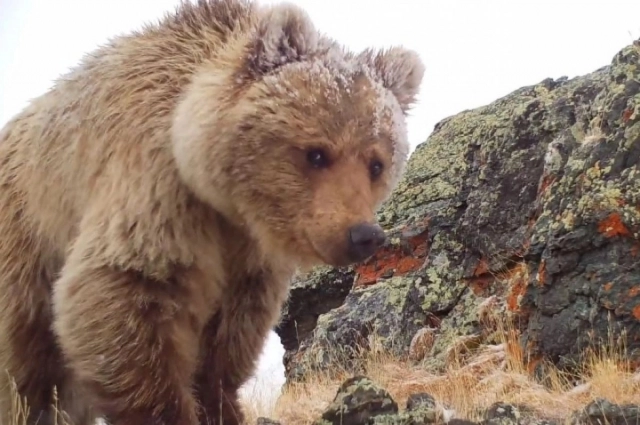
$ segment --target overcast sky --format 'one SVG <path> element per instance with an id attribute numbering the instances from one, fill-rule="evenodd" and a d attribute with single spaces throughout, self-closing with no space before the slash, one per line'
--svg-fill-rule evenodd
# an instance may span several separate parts
<path id="1" fill-rule="evenodd" d="M 419 51 L 427 68 L 418 106 L 409 119 L 409 137 L 413 146 L 425 140 L 440 119 L 488 103 L 522 86 L 536 83 L 548 77 L 574 76 L 588 73 L 610 62 L 617 51 L 640 36 L 640 1 L 634 0 L 517 0 L 291 0 L 307 9 L 319 29 L 357 51 L 369 46 L 384 47 L 401 44 Z M 139 27 L 142 22 L 155 19 L 173 8 L 178 0 L 117 0 L 103 1 L 81 0 L 0 0 L 0 126 L 24 106 L 26 102 L 46 90 L 54 78 L 74 64 L 82 54 L 114 35 Z M 277 339 L 271 338 L 261 363 L 261 376 L 270 389 L 282 383 L 281 348 Z"/>

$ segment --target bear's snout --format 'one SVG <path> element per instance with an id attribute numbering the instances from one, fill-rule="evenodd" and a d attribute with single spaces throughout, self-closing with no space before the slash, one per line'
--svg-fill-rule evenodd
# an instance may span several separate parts
<path id="1" fill-rule="evenodd" d="M 373 255 L 377 249 L 383 245 L 386 239 L 385 231 L 377 224 L 373 223 L 361 223 L 348 228 L 348 255 L 353 262 L 359 262 L 364 260 Z"/>

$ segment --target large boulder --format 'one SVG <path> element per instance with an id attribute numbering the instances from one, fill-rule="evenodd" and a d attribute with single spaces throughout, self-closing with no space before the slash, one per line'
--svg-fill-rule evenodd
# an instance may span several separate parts
<path id="1" fill-rule="evenodd" d="M 562 366 L 578 359 L 586 345 L 626 333 L 628 355 L 640 360 L 640 165 L 640 44 L 636 43 L 621 50 L 609 65 L 587 75 L 571 79 L 550 79 L 518 90 L 485 106 L 464 112 L 439 122 L 427 141 L 415 148 L 405 176 L 378 216 L 391 238 L 371 260 L 346 270 L 322 269 L 297 283 L 278 331 L 286 347 L 285 368 L 289 379 L 303 376 L 310 367 L 326 367 L 332 351 L 366 346 L 374 337 L 386 348 L 399 354 L 407 353 L 415 335 L 426 328 L 435 339 L 425 356 L 431 361 L 441 360 L 454 339 L 465 336 L 470 340 L 482 336 L 481 312 L 488 299 L 495 301 L 491 308 L 518 315 L 522 324 L 521 344 L 533 360 L 545 357 Z"/>

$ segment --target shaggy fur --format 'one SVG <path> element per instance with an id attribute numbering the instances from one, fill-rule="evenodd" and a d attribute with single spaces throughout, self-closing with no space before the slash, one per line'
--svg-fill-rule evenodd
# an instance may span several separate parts
<path id="1" fill-rule="evenodd" d="M 7 423 L 10 376 L 30 405 L 30 424 L 52 424 L 55 418 L 51 406 L 54 387 L 71 424 L 88 425 L 99 415 L 118 425 L 160 424 L 185 425 L 212 423 L 232 425 L 242 421 L 236 391 L 252 374 L 268 333 L 277 320 L 293 273 L 318 264 L 341 266 L 358 260 L 349 254 L 348 229 L 359 223 L 374 223 L 374 212 L 401 176 L 408 152 L 404 118 L 418 91 L 424 70 L 416 54 L 401 47 L 353 54 L 319 33 L 302 10 L 287 4 L 265 7 L 239 0 L 204 0 L 180 6 L 175 13 L 132 34 L 119 36 L 92 53 L 8 123 L 0 132 L 0 313 L 1 420 Z"/>

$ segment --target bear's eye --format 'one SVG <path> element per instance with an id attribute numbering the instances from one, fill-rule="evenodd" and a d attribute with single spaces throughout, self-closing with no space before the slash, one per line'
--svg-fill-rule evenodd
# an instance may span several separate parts
<path id="1" fill-rule="evenodd" d="M 318 168 L 323 168 L 328 166 L 329 164 L 328 156 L 326 154 L 322 149 L 313 149 L 307 152 L 307 160 L 313 167 Z"/>
<path id="2" fill-rule="evenodd" d="M 374 179 L 378 177 L 382 174 L 384 168 L 382 163 L 381 162 L 377 160 L 373 160 L 370 165 L 370 173 L 372 178 Z"/>

